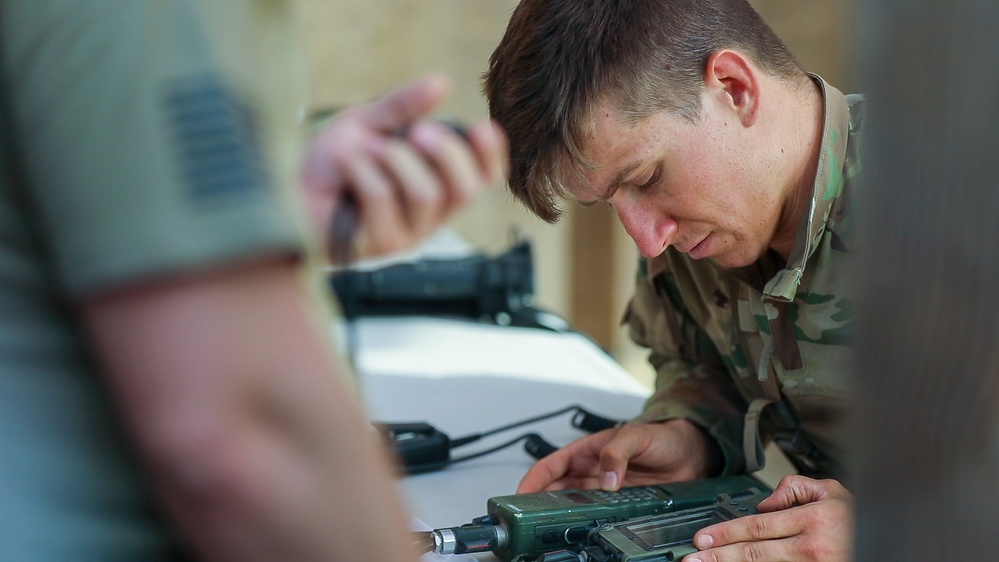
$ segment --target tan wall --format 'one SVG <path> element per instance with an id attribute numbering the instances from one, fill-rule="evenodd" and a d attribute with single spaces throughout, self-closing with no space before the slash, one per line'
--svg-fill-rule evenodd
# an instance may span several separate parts
<path id="1" fill-rule="evenodd" d="M 407 80 L 431 71 L 444 71 L 452 77 L 454 93 L 442 112 L 466 120 L 483 118 L 489 114 L 481 91 L 481 75 L 486 69 L 488 57 L 503 34 L 510 13 L 517 4 L 514 0 L 357 0 L 299 0 L 302 7 L 307 43 L 314 62 L 313 100 L 316 106 L 341 105 L 367 100 Z M 567 309 L 564 249 L 569 243 L 564 225 L 549 227 L 524 211 L 500 185 L 451 222 L 451 226 L 474 245 L 492 253 L 508 247 L 512 225 L 522 226 L 534 243 L 540 305 L 564 315 Z"/>
<path id="2" fill-rule="evenodd" d="M 402 82 L 433 70 L 441 70 L 453 77 L 454 93 L 443 112 L 465 120 L 487 116 L 480 79 L 492 49 L 501 38 L 515 0 L 300 0 L 307 44 L 314 68 L 313 104 L 317 107 L 338 106 L 367 100 Z M 613 351 L 632 369 L 645 378 L 639 352 L 629 345 L 617 323 L 631 285 L 637 254 L 630 240 L 607 210 L 572 211 L 557 226 L 548 226 L 528 214 L 499 186 L 451 222 L 451 226 L 474 245 L 492 253 L 507 247 L 511 225 L 520 225 L 534 242 L 539 304 L 566 317 Z M 798 57 L 802 65 L 847 90 L 848 35 L 844 33 L 850 0 L 751 0 Z"/>

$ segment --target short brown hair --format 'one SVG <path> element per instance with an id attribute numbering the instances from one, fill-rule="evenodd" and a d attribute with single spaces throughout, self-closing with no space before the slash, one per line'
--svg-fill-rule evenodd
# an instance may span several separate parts
<path id="1" fill-rule="evenodd" d="M 788 49 L 746 0 L 522 0 L 512 15 L 504 37 L 491 56 L 483 84 L 492 117 L 508 132 L 511 150 L 510 189 L 517 198 L 542 219 L 553 224 L 561 215 L 560 201 L 566 198 L 564 173 L 587 167 L 581 144 L 592 122 L 591 113 L 596 103 L 605 99 L 621 111 L 627 121 L 634 122 L 666 109 L 691 120 L 699 115 L 704 68 L 711 53 L 728 48 L 743 52 L 773 76 L 790 78 L 805 76 Z"/>

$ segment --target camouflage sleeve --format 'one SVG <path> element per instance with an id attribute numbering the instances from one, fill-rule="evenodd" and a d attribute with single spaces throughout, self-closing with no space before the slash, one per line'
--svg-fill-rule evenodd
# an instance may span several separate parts
<path id="1" fill-rule="evenodd" d="M 654 282 L 640 272 L 635 292 L 629 304 L 624 320 L 632 340 L 651 351 L 649 360 L 657 372 L 654 393 L 646 403 L 642 414 L 634 420 L 641 422 L 658 422 L 674 419 L 689 419 L 715 439 L 724 457 L 723 475 L 745 472 L 745 462 L 742 446 L 742 432 L 746 403 L 740 395 L 717 350 L 704 332 L 689 315 L 680 301 L 668 273 L 657 276 Z"/>

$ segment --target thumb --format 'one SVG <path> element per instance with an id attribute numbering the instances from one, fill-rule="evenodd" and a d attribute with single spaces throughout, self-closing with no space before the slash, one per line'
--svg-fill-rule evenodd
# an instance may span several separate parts
<path id="1" fill-rule="evenodd" d="M 355 116 L 368 126 L 385 131 L 396 131 L 409 123 L 426 115 L 445 101 L 449 95 L 451 86 L 449 78 L 442 73 L 431 73 L 418 80 L 407 84 L 366 105 L 357 108 Z"/>
<path id="2" fill-rule="evenodd" d="M 620 484 L 623 480 L 624 470 L 608 469 L 600 468 L 602 470 L 599 481 L 601 489 L 605 491 L 617 491 L 621 488 Z"/>
<path id="3" fill-rule="evenodd" d="M 618 432 L 614 439 L 607 443 L 600 453 L 599 466 L 600 473 L 599 480 L 601 489 L 608 491 L 616 491 L 620 489 L 624 481 L 630 459 L 635 455 L 636 444 L 633 439 L 628 439 L 626 432 Z"/>
<path id="4" fill-rule="evenodd" d="M 823 499 L 823 491 L 818 487 L 812 484 L 816 481 L 797 475 L 787 475 L 781 479 L 771 495 L 758 505 L 758 511 L 763 512 L 777 511 L 814 502 Z"/>

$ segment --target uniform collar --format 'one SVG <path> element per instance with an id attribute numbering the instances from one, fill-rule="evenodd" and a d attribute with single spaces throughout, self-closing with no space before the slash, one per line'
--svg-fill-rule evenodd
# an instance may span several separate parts
<path id="1" fill-rule="evenodd" d="M 792 301 L 805 270 L 806 263 L 824 233 L 831 208 L 837 197 L 841 194 L 843 186 L 843 168 L 846 156 L 850 117 L 848 105 L 844 95 L 817 75 L 809 74 L 820 87 L 824 103 L 824 118 L 820 157 L 813 186 L 810 206 L 799 227 L 794 247 L 788 259 L 786 266 L 767 282 L 763 290 L 765 298 L 786 302 Z"/>

